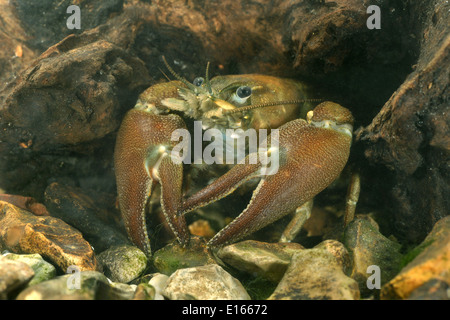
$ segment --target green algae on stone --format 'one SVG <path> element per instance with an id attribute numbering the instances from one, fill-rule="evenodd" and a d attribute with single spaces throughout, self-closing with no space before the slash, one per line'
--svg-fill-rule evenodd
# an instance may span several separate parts
<path id="1" fill-rule="evenodd" d="M 72 274 L 60 276 L 55 278 L 29 287 L 24 290 L 17 296 L 17 300 L 92 300 L 96 299 L 97 289 L 99 286 L 99 281 L 108 286 L 108 279 L 102 273 L 95 271 L 83 271 L 78 274 Z M 79 276 L 79 281 L 72 281 Z"/>
<path id="2" fill-rule="evenodd" d="M 56 276 L 56 271 L 55 267 L 51 264 L 44 260 L 40 254 L 16 254 L 10 253 L 6 255 L 5 254 L 4 258 L 10 260 L 20 261 L 25 263 L 30 266 L 33 270 L 35 274 L 31 281 L 29 282 L 28 287 L 53 278 Z"/>
<path id="3" fill-rule="evenodd" d="M 437 222 L 430 233 L 418 248 L 414 254 L 418 253 L 411 262 L 410 262 L 389 282 L 383 286 L 380 295 L 380 299 L 407 299 L 414 296 L 415 291 L 419 290 L 416 294 L 420 296 L 429 289 L 424 289 L 427 283 L 431 283 L 435 280 L 440 283 L 444 282 L 442 285 L 450 286 L 450 216 L 446 216 Z M 431 291 L 436 290 L 431 287 Z"/>
<path id="4" fill-rule="evenodd" d="M 324 249 L 305 249 L 295 254 L 292 258 L 291 262 L 282 279 L 269 299 L 272 300 L 359 300 L 360 294 L 357 282 L 344 274 L 342 267 L 333 254 Z"/>
<path id="5" fill-rule="evenodd" d="M 138 285 L 137 286 L 134 295 L 132 299 L 133 300 L 154 300 L 156 292 L 155 288 L 151 285 L 146 283 L 142 283 Z"/>
<path id="6" fill-rule="evenodd" d="M 269 243 L 251 240 L 247 240 L 232 244 L 220 249 L 216 255 L 226 264 L 240 271 L 246 272 L 255 276 L 259 276 L 274 282 L 278 282 L 283 276 L 291 260 L 292 255 L 297 252 L 304 249 L 299 243 Z"/>
<path id="7" fill-rule="evenodd" d="M 179 269 L 184 268 L 206 265 L 216 263 L 206 248 L 206 241 L 200 237 L 192 236 L 187 247 L 181 247 L 177 241 L 171 243 L 155 252 L 153 256 L 153 263 L 158 272 L 169 275 Z"/>
<path id="8" fill-rule="evenodd" d="M 25 263 L 23 262 L 6 259 L 0 255 L 0 300 L 4 300 L 10 298 L 16 294 L 18 290 L 20 290 L 27 285 L 34 275 L 33 269 Z"/>
<path id="9" fill-rule="evenodd" d="M 17 296 L 17 300 L 129 300 L 133 298 L 135 294 L 135 286 L 131 286 L 126 284 L 110 282 L 106 276 L 99 272 L 95 271 L 82 271 L 78 273 L 63 275 L 41 283 L 28 287 Z"/>
<path id="10" fill-rule="evenodd" d="M 351 222 L 345 230 L 344 237 L 344 244 L 349 251 L 353 261 L 353 268 L 350 276 L 358 282 L 362 296 L 367 296 L 374 293 L 378 294 L 380 291 L 374 291 L 368 288 L 367 283 L 367 279 L 372 275 L 368 270 L 369 266 L 374 265 L 380 267 L 380 281 L 382 285 L 392 279 L 399 271 L 399 267 L 402 256 L 400 251 L 401 245 L 387 238 L 379 232 L 377 223 L 369 218 L 360 216 Z"/>
<path id="11" fill-rule="evenodd" d="M 98 262 L 102 265 L 105 275 L 115 282 L 127 283 L 139 277 L 146 269 L 148 260 L 146 256 L 139 248 L 128 245 L 122 245 L 120 246 L 114 246 L 103 252 L 98 255 Z"/>
<path id="12" fill-rule="evenodd" d="M 411 249 L 405 254 L 403 256 L 400 262 L 400 269 L 402 269 L 412 261 L 423 251 L 435 241 L 433 240 L 428 240 L 430 241 L 425 241 L 420 244 L 417 246 Z"/>

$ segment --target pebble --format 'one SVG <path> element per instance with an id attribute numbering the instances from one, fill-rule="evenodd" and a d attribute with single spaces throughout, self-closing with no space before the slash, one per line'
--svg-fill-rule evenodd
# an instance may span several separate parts
<path id="1" fill-rule="evenodd" d="M 358 216 L 349 224 L 345 230 L 344 239 L 344 243 L 352 256 L 353 268 L 350 276 L 358 282 L 361 293 L 363 297 L 367 297 L 373 294 L 378 295 L 380 290 L 371 290 L 367 284 L 368 279 L 371 275 L 369 266 L 378 266 L 380 270 L 380 285 L 382 285 L 390 280 L 399 272 L 399 268 L 402 255 L 400 251 L 402 245 L 387 238 L 379 232 L 377 223 L 371 218 L 364 216 Z"/>
<path id="2" fill-rule="evenodd" d="M 437 279 L 431 279 L 424 284 L 412 291 L 407 300 L 450 300 L 450 284 L 443 280 Z"/>
<path id="3" fill-rule="evenodd" d="M 248 240 L 229 245 L 221 249 L 217 252 L 217 256 L 226 264 L 238 270 L 246 272 L 255 276 L 259 276 L 277 283 L 283 276 L 291 260 L 293 254 L 304 249 L 299 243 L 268 243 L 252 240 Z"/>
<path id="4" fill-rule="evenodd" d="M 34 198 L 18 195 L 2 194 L 0 189 L 0 200 L 3 201 L 8 202 L 20 208 L 31 212 L 35 215 L 40 216 L 48 216 L 49 214 L 48 210 L 46 208 L 43 204 L 37 202 Z"/>
<path id="5" fill-rule="evenodd" d="M 133 297 L 132 300 L 156 300 L 155 288 L 148 284 L 143 283 L 138 285 L 136 289 Z"/>
<path id="6" fill-rule="evenodd" d="M 14 298 L 15 292 L 26 286 L 33 277 L 35 273 L 32 268 L 23 262 L 6 259 L 5 257 L 0 257 L 0 300 L 2 300 Z"/>
<path id="7" fill-rule="evenodd" d="M 100 281 L 96 290 L 94 300 L 130 300 L 134 298 L 136 287 L 135 285 L 129 285 L 122 283 L 118 283 L 109 281 L 107 283 Z"/>
<path id="8" fill-rule="evenodd" d="M 200 219 L 195 221 L 191 224 L 188 227 L 191 234 L 196 236 L 203 237 L 206 239 L 210 239 L 214 236 L 216 232 L 212 229 L 208 221 L 203 219 Z"/>
<path id="9" fill-rule="evenodd" d="M 156 251 L 153 256 L 153 263 L 158 272 L 169 275 L 181 268 L 185 268 L 205 265 L 208 264 L 215 264 L 215 261 L 206 248 L 206 242 L 202 237 L 192 236 L 191 237 L 188 247 L 181 247 L 177 240 Z"/>
<path id="10" fill-rule="evenodd" d="M 17 254 L 9 253 L 4 256 L 4 259 L 18 261 L 25 263 L 32 268 L 34 272 L 34 276 L 28 285 L 31 286 L 50 279 L 54 278 L 56 275 L 56 268 L 51 264 L 44 260 L 40 254 L 23 254 L 21 255 Z"/>
<path id="11" fill-rule="evenodd" d="M 39 283 L 24 290 L 17 296 L 17 300 L 103 300 L 127 300 L 133 298 L 134 294 L 134 287 L 128 285 L 111 283 L 102 273 L 95 271 L 82 271 L 77 273 L 60 276 L 50 280 Z"/>
<path id="12" fill-rule="evenodd" d="M 103 268 L 105 275 L 115 282 L 127 283 L 139 277 L 145 270 L 147 266 L 147 257 L 139 248 L 129 245 L 123 245 L 121 246 L 114 246 L 101 253 L 97 257 L 99 262 Z"/>
<path id="13" fill-rule="evenodd" d="M 167 285 L 164 291 L 164 295 L 170 299 L 175 300 L 185 300 L 189 299 L 204 300 L 249 300 L 250 297 L 240 282 L 217 264 L 180 269 L 172 274 L 167 281 Z"/>
<path id="14" fill-rule="evenodd" d="M 352 269 L 352 260 L 348 251 L 342 243 L 338 241 L 334 240 L 326 240 L 313 247 L 319 249 L 323 249 L 327 251 L 333 255 L 345 274 L 350 276 Z"/>
<path id="15" fill-rule="evenodd" d="M 322 249 L 306 249 L 294 254 L 286 272 L 273 293 L 269 298 L 271 300 L 358 300 L 360 296 L 359 290 L 357 282 L 344 274 L 341 266 L 333 255 L 326 250 Z"/>
<path id="16" fill-rule="evenodd" d="M 89 243 L 85 240 L 80 232 L 64 222 L 60 219 L 48 216 L 36 216 L 29 212 L 4 201 L 0 201 L 0 251 L 5 250 L 20 254 L 32 253 L 37 253 L 57 266 L 64 272 L 71 266 L 75 265 L 81 270 L 97 270 L 97 261 L 95 257 L 94 252 Z"/>
<path id="17" fill-rule="evenodd" d="M 419 288 L 434 279 L 435 279 L 450 285 L 450 215 L 438 221 L 434 226 L 432 230 L 422 243 L 405 257 L 411 260 L 400 272 L 396 277 L 382 287 L 380 298 L 385 300 L 392 299 L 407 299 L 417 290 L 424 290 Z"/>
<path id="18" fill-rule="evenodd" d="M 155 290 L 155 300 L 164 300 L 164 296 L 163 296 L 165 289 L 167 285 L 167 282 L 169 278 L 167 275 L 158 273 L 156 273 L 149 282 L 149 286 L 150 284 Z"/>

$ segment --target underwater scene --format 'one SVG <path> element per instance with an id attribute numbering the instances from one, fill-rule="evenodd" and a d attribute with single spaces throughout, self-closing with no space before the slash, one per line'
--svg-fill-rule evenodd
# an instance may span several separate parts
<path id="1" fill-rule="evenodd" d="M 172 310 L 177 315 L 270 315 L 270 300 L 450 300 L 450 5 L 449 1 L 379 0 L 0 0 L 0 300 L 243 300 L 247 302 L 219 309 L 189 303 Z"/>

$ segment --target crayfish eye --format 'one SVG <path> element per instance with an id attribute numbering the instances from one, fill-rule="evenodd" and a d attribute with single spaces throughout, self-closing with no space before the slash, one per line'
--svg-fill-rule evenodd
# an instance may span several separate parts
<path id="1" fill-rule="evenodd" d="M 198 77 L 194 79 L 193 84 L 196 86 L 200 87 L 204 82 L 204 78 L 202 77 Z"/>
<path id="2" fill-rule="evenodd" d="M 246 98 L 250 97 L 250 96 L 252 92 L 251 88 L 248 86 L 241 86 L 236 90 L 236 94 L 239 98 L 243 99 L 247 99 Z"/>

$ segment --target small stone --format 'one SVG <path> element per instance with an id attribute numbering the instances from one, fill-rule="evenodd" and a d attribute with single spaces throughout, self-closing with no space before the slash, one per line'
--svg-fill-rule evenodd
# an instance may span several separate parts
<path id="1" fill-rule="evenodd" d="M 427 282 L 416 289 L 409 295 L 408 300 L 450 300 L 450 285 L 446 282 L 442 280 L 438 279 L 432 279 Z"/>
<path id="2" fill-rule="evenodd" d="M 358 282 L 361 293 L 363 297 L 373 294 L 374 290 L 369 289 L 367 285 L 367 278 L 371 275 L 368 271 L 369 266 L 374 265 L 380 267 L 380 281 L 382 285 L 392 279 L 398 272 L 402 254 L 400 253 L 401 245 L 387 238 L 379 232 L 377 223 L 368 217 L 359 216 L 349 224 L 345 231 L 344 238 L 344 244 L 351 254 L 353 262 L 353 269 L 350 276 Z M 374 291 L 377 295 L 378 291 Z"/>
<path id="3" fill-rule="evenodd" d="M 29 287 L 21 292 L 17 297 L 17 300 L 94 300 L 99 291 L 100 283 L 104 286 L 109 286 L 108 280 L 102 273 L 95 271 L 83 271 L 81 272 L 57 277 L 51 280 L 45 281 L 33 286 Z"/>
<path id="4" fill-rule="evenodd" d="M 197 235 L 195 236 L 203 237 L 206 239 L 210 239 L 214 236 L 216 232 L 212 229 L 208 221 L 203 219 L 200 219 L 193 222 L 193 223 L 189 225 L 189 230 L 192 235 Z"/>
<path id="5" fill-rule="evenodd" d="M 18 195 L 2 194 L 0 189 L 0 200 L 3 201 L 8 202 L 20 208 L 31 212 L 35 215 L 40 216 L 46 216 L 50 215 L 46 208 L 43 204 L 37 202 L 34 198 Z"/>
<path id="6" fill-rule="evenodd" d="M 153 256 L 153 261 L 154 265 L 159 272 L 164 274 L 169 275 L 181 268 L 185 268 L 199 266 L 216 263 L 206 248 L 206 241 L 202 238 L 195 236 L 191 236 L 191 237 L 188 247 L 183 247 L 176 241 L 155 252 Z"/>
<path id="7" fill-rule="evenodd" d="M 184 300 L 188 299 L 205 300 L 249 300 L 250 297 L 240 282 L 219 266 L 214 264 L 210 265 L 183 269 L 178 270 L 169 277 L 165 290 L 164 295 L 173 300 Z"/>
<path id="8" fill-rule="evenodd" d="M 4 201 L 0 201 L 0 250 L 7 250 L 16 253 L 38 253 L 43 257 L 49 260 L 65 272 L 69 266 L 75 265 L 81 270 L 96 270 L 97 266 L 97 262 L 93 251 L 89 243 L 83 239 L 82 234 L 78 231 L 59 219 L 47 216 L 40 217 L 36 216 L 29 212 Z"/>
<path id="9" fill-rule="evenodd" d="M 100 280 L 96 289 L 95 298 L 97 300 L 129 300 L 133 299 L 136 290 L 136 286 L 127 284 L 121 283 L 112 282 L 106 283 Z"/>
<path id="10" fill-rule="evenodd" d="M 147 267 L 147 257 L 139 248 L 128 245 L 124 245 L 120 246 L 114 246 L 103 252 L 98 255 L 98 260 L 101 265 L 106 276 L 116 282 L 127 283 L 139 277 Z"/>
<path id="11" fill-rule="evenodd" d="M 230 245 L 220 249 L 217 254 L 220 259 L 225 263 L 237 269 L 251 274 L 255 276 L 260 276 L 277 283 L 283 276 L 291 260 L 292 255 L 297 252 L 304 249 L 300 244 L 294 243 L 268 243 L 251 240 L 247 240 Z"/>
<path id="12" fill-rule="evenodd" d="M 418 288 L 429 282 L 430 280 L 437 279 L 450 285 L 450 216 L 446 216 L 437 222 L 430 233 L 418 248 L 420 250 L 413 250 L 414 257 L 411 257 L 411 252 L 407 257 L 412 260 L 404 267 L 396 277 L 382 287 L 380 299 L 407 299 Z"/>
<path id="13" fill-rule="evenodd" d="M 4 300 L 8 298 L 12 295 L 17 291 L 26 286 L 33 277 L 34 273 L 33 269 L 23 262 L 10 260 L 4 257 L 0 257 L 0 300 Z"/>
<path id="14" fill-rule="evenodd" d="M 360 296 L 357 282 L 346 276 L 343 272 L 341 266 L 333 255 L 326 250 L 322 249 L 305 249 L 293 255 L 291 262 L 287 270 L 282 279 L 273 293 L 269 298 L 271 300 L 357 300 Z"/>
<path id="15" fill-rule="evenodd" d="M 163 296 L 165 288 L 166 288 L 169 277 L 164 274 L 156 273 L 149 282 L 148 284 L 152 286 L 155 290 L 155 300 L 164 300 L 164 296 Z"/>
<path id="16" fill-rule="evenodd" d="M 346 275 L 350 275 L 352 268 L 352 261 L 349 252 L 341 242 L 334 240 L 326 240 L 313 247 L 316 249 L 323 249 L 327 251 L 333 255 L 340 266 Z"/>
<path id="17" fill-rule="evenodd" d="M 139 284 L 136 289 L 132 300 L 155 300 L 155 288 L 148 284 L 142 283 L 143 284 Z"/>
<path id="18" fill-rule="evenodd" d="M 23 262 L 32 268 L 35 274 L 31 281 L 30 281 L 28 285 L 31 286 L 50 279 L 54 278 L 56 275 L 56 271 L 55 267 L 51 264 L 44 260 L 40 254 L 25 254 L 21 255 L 10 253 L 4 256 L 5 259 Z"/>

